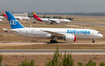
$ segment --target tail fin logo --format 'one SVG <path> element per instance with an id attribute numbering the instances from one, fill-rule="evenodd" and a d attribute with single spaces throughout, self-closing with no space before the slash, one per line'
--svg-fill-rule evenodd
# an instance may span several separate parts
<path id="1" fill-rule="evenodd" d="M 11 20 L 10 23 L 10 25 L 16 25 L 18 20 Z"/>

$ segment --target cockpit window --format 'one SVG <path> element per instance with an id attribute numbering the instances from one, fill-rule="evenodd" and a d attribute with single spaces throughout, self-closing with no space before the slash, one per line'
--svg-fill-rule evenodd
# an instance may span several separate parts
<path id="1" fill-rule="evenodd" d="M 97 33 L 100 34 L 100 32 Z"/>

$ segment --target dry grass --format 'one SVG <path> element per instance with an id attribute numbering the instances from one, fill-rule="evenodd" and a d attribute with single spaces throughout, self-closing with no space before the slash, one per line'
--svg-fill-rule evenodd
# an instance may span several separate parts
<path id="1" fill-rule="evenodd" d="M 1 62 L 5 65 L 12 66 L 18 66 L 18 64 L 19 64 L 27 58 L 30 62 L 31 59 L 35 59 L 35 63 L 39 65 L 40 66 L 44 66 L 45 62 L 48 62 L 47 58 L 48 58 L 52 59 L 53 57 L 53 55 L 9 55 L 11 56 L 4 55 L 3 57 L 3 61 Z M 87 64 L 90 59 L 91 59 L 98 64 L 95 65 L 98 66 L 99 66 L 99 63 L 104 61 L 105 63 L 105 55 L 72 55 L 72 56 L 74 60 L 74 64 L 77 66 L 77 63 L 80 62 L 82 62 L 85 66 L 86 62 Z"/>

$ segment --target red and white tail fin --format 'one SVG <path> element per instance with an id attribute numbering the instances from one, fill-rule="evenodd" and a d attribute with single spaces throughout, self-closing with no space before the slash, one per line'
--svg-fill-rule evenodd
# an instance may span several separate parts
<path id="1" fill-rule="evenodd" d="M 34 11 L 33 13 L 32 11 L 34 18 L 35 19 L 42 22 L 42 21 L 37 15 Z"/>
<path id="2" fill-rule="evenodd" d="M 8 18 L 6 14 L 4 13 L 6 12 L 3 12 L 3 16 L 6 18 Z"/>

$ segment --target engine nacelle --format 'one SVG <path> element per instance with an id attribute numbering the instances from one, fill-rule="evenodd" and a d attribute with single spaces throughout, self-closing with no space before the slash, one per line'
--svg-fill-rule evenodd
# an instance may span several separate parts
<path id="1" fill-rule="evenodd" d="M 71 42 L 75 42 L 76 40 L 76 36 L 75 35 L 67 34 L 64 36 L 64 40 Z"/>

